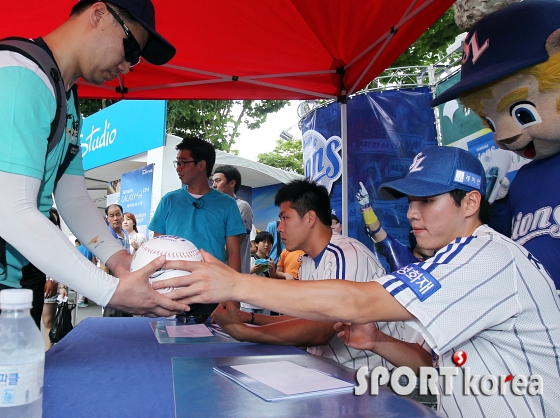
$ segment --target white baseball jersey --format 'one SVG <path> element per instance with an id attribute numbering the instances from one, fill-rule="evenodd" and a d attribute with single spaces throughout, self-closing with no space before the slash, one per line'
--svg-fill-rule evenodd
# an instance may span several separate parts
<path id="1" fill-rule="evenodd" d="M 478 227 L 473 236 L 459 238 L 440 250 L 428 261 L 409 265 L 378 280 L 417 320 L 407 322 L 419 331 L 434 350 L 434 367 L 454 367 L 453 354 L 458 350 L 466 351 L 467 361 L 453 379 L 453 395 L 440 395 L 440 410 L 450 417 L 560 417 L 560 306 L 554 283 L 538 260 L 519 245 L 485 225 Z M 507 383 L 505 396 L 500 396 L 499 391 L 493 395 L 465 396 L 463 384 L 465 367 L 470 367 L 470 375 L 515 376 L 541 375 L 543 382 L 543 396 L 519 396 L 512 393 L 511 382 Z"/>
<path id="2" fill-rule="evenodd" d="M 333 235 L 330 242 L 321 254 L 314 259 L 304 254 L 299 271 L 299 280 L 314 280 L 337 279 L 361 282 L 367 282 L 382 276 L 386 273 L 378 260 L 367 247 L 355 239 L 339 235 Z M 393 366 L 381 357 L 370 351 L 354 349 L 344 345 L 335 334 L 327 346 L 308 347 L 307 351 L 312 354 L 330 358 L 348 367 L 356 369 L 367 365 L 370 370 L 377 366 L 382 365 L 391 369 Z M 377 326 L 383 332 L 400 340 L 405 339 L 409 342 L 416 342 L 418 333 L 410 329 L 401 322 L 394 322 L 390 323 L 378 322 Z"/>

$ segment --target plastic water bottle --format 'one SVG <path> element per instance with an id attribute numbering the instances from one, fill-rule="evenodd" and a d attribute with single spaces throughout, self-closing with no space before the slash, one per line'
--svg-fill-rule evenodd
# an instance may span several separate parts
<path id="1" fill-rule="evenodd" d="M 34 418 L 42 416 L 42 399 L 44 370 L 45 346 L 41 333 L 30 315 L 30 309 L 32 305 L 32 291 L 27 289 L 0 290 L 0 418 Z"/>

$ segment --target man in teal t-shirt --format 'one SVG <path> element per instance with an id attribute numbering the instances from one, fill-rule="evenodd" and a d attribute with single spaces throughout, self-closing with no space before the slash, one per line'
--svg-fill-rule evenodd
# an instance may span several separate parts
<path id="1" fill-rule="evenodd" d="M 148 227 L 157 235 L 175 235 L 191 241 L 197 248 L 206 250 L 222 261 L 226 262 L 237 271 L 240 271 L 240 243 L 246 232 L 237 204 L 233 198 L 210 187 L 208 179 L 211 175 L 216 156 L 215 150 L 211 143 L 196 137 L 186 137 L 177 146 L 177 159 L 174 163 L 179 177 L 185 187 L 168 193 L 161 200 Z"/>
<path id="2" fill-rule="evenodd" d="M 0 205 L 0 289 L 21 288 L 22 271 L 30 262 L 40 270 L 90 298 L 100 305 L 112 307 L 134 313 L 164 316 L 183 311 L 185 306 L 155 292 L 148 283 L 150 273 L 163 266 L 164 260 L 156 261 L 143 271 L 129 273 L 131 257 L 112 236 L 87 192 L 79 146 L 80 115 L 75 105 L 73 85 L 81 78 L 97 86 L 127 73 L 132 65 L 138 64 L 141 57 L 154 65 L 162 65 L 173 57 L 176 49 L 155 31 L 155 9 L 150 0 L 112 0 L 108 3 L 83 0 L 73 6 L 69 18 L 44 37 L 32 40 L 54 59 L 57 68 L 45 69 L 63 81 L 66 93 L 67 113 L 61 117 L 66 121 L 66 128 L 53 149 L 47 155 L 47 142 L 58 104 L 51 82 L 35 61 L 15 51 L 0 50 Z M 76 237 L 115 273 L 116 277 L 104 273 L 83 257 L 63 233 L 48 220 L 48 211 L 53 205 L 53 195 L 62 218 Z M 78 152 L 67 167 L 65 163 L 66 154 Z"/>

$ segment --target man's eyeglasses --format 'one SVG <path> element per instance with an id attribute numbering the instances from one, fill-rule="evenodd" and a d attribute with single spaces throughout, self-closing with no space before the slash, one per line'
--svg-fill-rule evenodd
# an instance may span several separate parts
<path id="1" fill-rule="evenodd" d="M 185 161 L 180 161 L 176 160 L 172 162 L 175 168 L 179 168 L 182 169 L 184 168 L 186 164 L 191 163 L 195 163 L 195 166 L 197 162 L 195 160 Z"/>
<path id="2" fill-rule="evenodd" d="M 128 27 L 124 22 L 112 8 L 105 4 L 107 8 L 112 15 L 115 19 L 121 26 L 125 32 L 126 38 L 123 38 L 123 43 L 125 55 L 125 60 L 129 63 L 131 67 L 139 63 L 141 54 L 141 50 L 140 46 L 137 41 Z"/>

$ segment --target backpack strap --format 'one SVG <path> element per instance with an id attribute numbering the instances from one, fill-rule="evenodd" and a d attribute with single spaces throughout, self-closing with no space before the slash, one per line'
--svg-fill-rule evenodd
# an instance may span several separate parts
<path id="1" fill-rule="evenodd" d="M 8 50 L 19 54 L 27 58 L 37 64 L 45 74 L 51 83 L 56 96 L 56 113 L 51 125 L 51 130 L 47 142 L 48 142 L 47 155 L 59 142 L 66 126 L 67 105 L 64 86 L 57 64 L 49 53 L 36 43 L 29 39 L 14 37 L 5 38 L 0 41 L 0 50 Z"/>
<path id="2" fill-rule="evenodd" d="M 6 250 L 6 241 L 2 238 L 0 236 L 0 280 L 5 280 L 7 277 L 7 269 Z"/>
<path id="3" fill-rule="evenodd" d="M 67 113 L 67 106 L 66 93 L 62 79 L 57 65 L 52 56 L 45 49 L 30 39 L 15 37 L 11 37 L 0 40 L 0 50 L 5 50 L 17 53 L 27 58 L 37 64 L 47 77 L 51 84 L 55 93 L 56 103 L 56 109 L 55 116 L 51 124 L 51 129 L 47 141 L 47 155 L 53 150 L 60 141 L 66 127 Z M 79 146 L 75 144 L 69 144 L 65 157 L 57 172 L 56 183 L 60 178 L 79 150 Z M 0 237 L 0 278 L 7 278 L 6 244 L 6 241 Z M 72 86 L 73 92 L 74 102 L 78 118 L 80 118 L 79 107 L 79 102 L 77 92 L 77 86 Z M 76 129 L 79 129 L 79 121 Z"/>
<path id="4" fill-rule="evenodd" d="M 64 159 L 58 169 L 55 181 L 55 183 L 59 183 L 58 182 L 68 167 L 79 151 L 80 147 L 76 144 L 69 143 Z M 72 92 L 74 100 L 74 104 L 78 120 L 75 122 L 75 126 L 71 128 L 79 133 L 81 128 L 81 120 L 80 115 L 78 94 L 77 89 L 77 85 L 72 86 Z M 59 134 L 58 140 L 51 140 L 49 146 L 54 142 L 58 143 L 61 137 Z M 65 129 L 66 124 L 61 122 L 60 125 Z M 60 120 L 66 122 L 66 118 L 60 118 Z M 65 103 L 65 108 L 67 106 Z M 47 153 L 50 151 L 48 149 Z"/>

